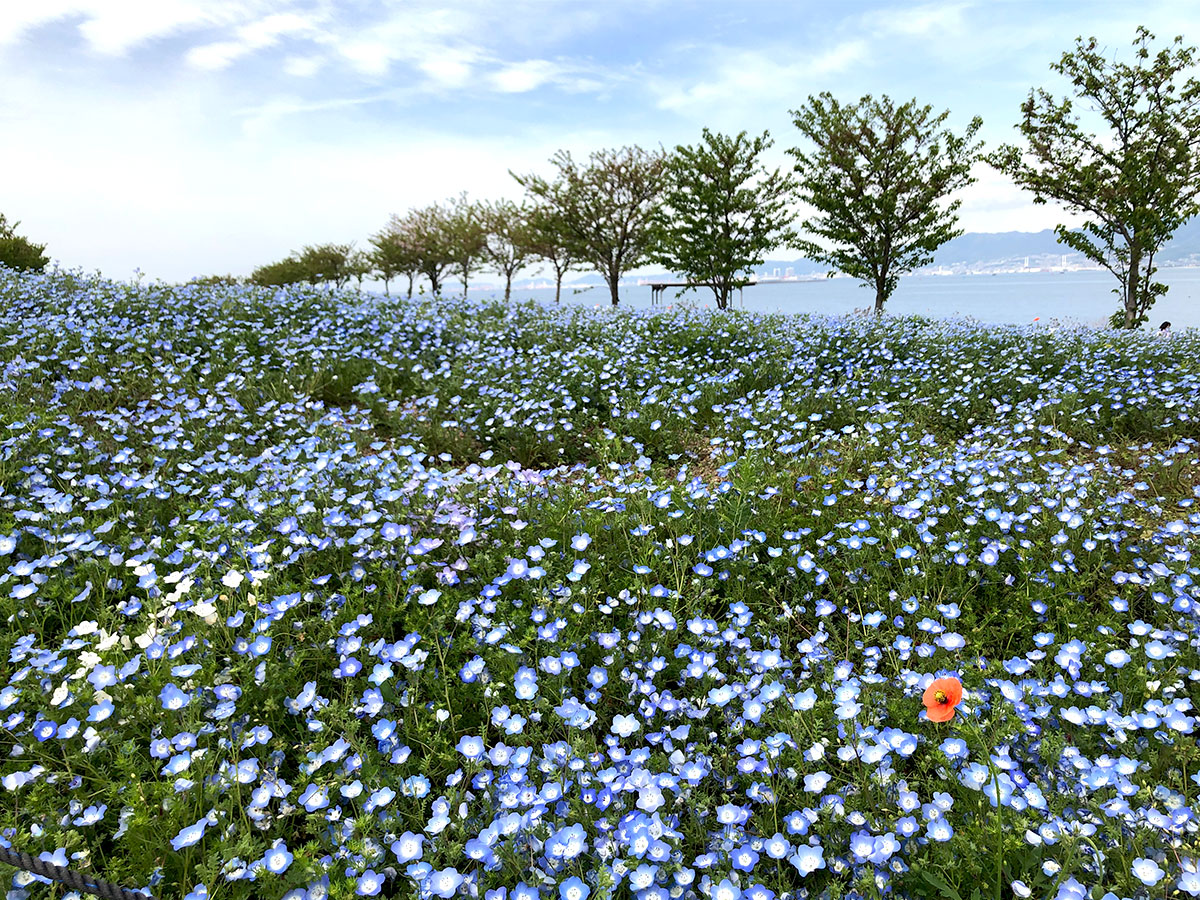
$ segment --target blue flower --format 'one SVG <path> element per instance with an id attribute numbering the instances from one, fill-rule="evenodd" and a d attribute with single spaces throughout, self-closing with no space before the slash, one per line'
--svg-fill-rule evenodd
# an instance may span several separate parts
<path id="1" fill-rule="evenodd" d="M 213 823 L 208 815 L 198 820 L 193 824 L 182 829 L 170 842 L 173 849 L 177 851 L 194 845 L 202 839 L 207 828 Z"/>
<path id="2" fill-rule="evenodd" d="M 1157 884 L 1165 875 L 1165 871 L 1152 859 L 1140 857 L 1134 859 L 1131 868 L 1131 873 L 1145 885 L 1151 887 Z"/>
<path id="3" fill-rule="evenodd" d="M 463 877 L 454 867 L 441 870 L 433 870 L 426 876 L 425 885 L 428 891 L 444 900 L 453 896 L 463 881 Z"/>
<path id="4" fill-rule="evenodd" d="M 591 892 L 590 887 L 577 876 L 573 876 L 563 881 L 559 886 L 559 894 L 560 900 L 587 900 Z"/>
<path id="5" fill-rule="evenodd" d="M 190 699 L 189 695 L 180 690 L 174 683 L 168 683 L 160 692 L 159 697 L 163 709 L 168 710 L 178 710 L 183 708 L 190 703 Z"/>
<path id="6" fill-rule="evenodd" d="M 274 874 L 281 874 L 287 870 L 294 858 L 282 840 L 277 840 L 264 855 L 263 862 L 268 871 Z"/>
<path id="7" fill-rule="evenodd" d="M 826 864 L 823 855 L 823 848 L 818 845 L 801 845 L 788 860 L 797 870 L 801 876 L 806 876 L 817 870 L 825 868 Z"/>
<path id="8" fill-rule="evenodd" d="M 355 894 L 361 896 L 374 896 L 379 894 L 386 878 L 372 869 L 367 869 L 357 880 Z"/>

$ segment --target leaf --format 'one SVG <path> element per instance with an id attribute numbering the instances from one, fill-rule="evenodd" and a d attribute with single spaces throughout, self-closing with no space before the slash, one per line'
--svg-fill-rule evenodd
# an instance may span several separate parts
<path id="1" fill-rule="evenodd" d="M 961 896 L 956 889 L 945 880 L 942 876 L 930 871 L 923 870 L 918 873 L 920 878 L 928 885 L 938 891 L 939 895 L 947 900 L 962 900 Z M 976 888 L 973 898 L 978 897 L 978 888 Z"/>

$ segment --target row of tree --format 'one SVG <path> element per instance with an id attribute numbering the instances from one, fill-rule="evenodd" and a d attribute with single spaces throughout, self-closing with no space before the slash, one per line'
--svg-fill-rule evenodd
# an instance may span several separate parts
<path id="1" fill-rule="evenodd" d="M 794 172 L 770 171 L 762 161 L 771 137 L 727 136 L 704 130 L 700 143 L 657 152 L 631 147 L 593 152 L 582 164 L 562 150 L 551 159 L 554 175 L 512 174 L 526 192 L 525 202 L 472 203 L 465 196 L 392 217 L 364 254 L 336 244 L 313 248 L 256 271 L 253 279 L 267 284 L 286 279 L 342 282 L 370 271 L 385 281 L 424 277 L 436 294 L 450 274 L 459 276 L 465 294 L 469 278 L 485 266 L 504 275 L 508 298 L 514 274 L 534 259 L 550 263 L 560 295 L 563 273 L 574 266 L 589 266 L 603 276 L 616 306 L 619 280 L 634 267 L 656 262 L 713 291 L 718 307 L 726 308 L 734 290 L 749 283 L 750 270 L 777 246 L 792 246 L 875 289 L 875 310 L 880 313 L 902 274 L 931 262 L 936 249 L 958 234 L 956 192 L 973 181 L 972 167 L 982 159 L 1033 192 L 1035 203 L 1053 200 L 1087 219 L 1082 229 L 1056 228 L 1059 240 L 1116 275 L 1121 303 L 1112 324 L 1130 328 L 1142 323 L 1166 287 L 1154 281 L 1154 255 L 1200 207 L 1200 81 L 1184 77 L 1195 64 L 1197 51 L 1177 38 L 1166 48 L 1152 52 L 1153 34 L 1137 29 L 1132 64 L 1109 60 L 1083 38 L 1050 69 L 1069 78 L 1075 96 L 1057 99 L 1042 89 L 1030 92 L 1017 127 L 1024 145 L 1003 145 L 988 154 L 974 138 L 982 123 L 978 116 L 956 134 L 929 105 L 865 96 L 856 103 L 841 103 L 828 93 L 813 96 L 791 115 L 810 146 L 786 151 L 795 159 Z M 791 226 L 797 201 L 813 209 L 800 234 Z M 1075 112 L 1077 102 L 1087 107 L 1102 127 L 1090 133 Z M 342 252 L 338 264 L 324 259 L 330 246 Z"/>

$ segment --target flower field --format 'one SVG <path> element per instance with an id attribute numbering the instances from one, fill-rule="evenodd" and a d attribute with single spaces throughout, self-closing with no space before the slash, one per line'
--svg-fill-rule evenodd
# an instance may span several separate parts
<path id="1" fill-rule="evenodd" d="M 163 898 L 483 897 L 492 900 L 1072 897 L 1200 897 L 1200 597 L 1194 544 L 1200 531 L 1200 338 L 930 321 L 579 309 L 321 291 L 122 284 L 68 274 L 0 275 L 0 843 Z M 62 895 L 30 875 L 0 866 L 12 900 Z"/>

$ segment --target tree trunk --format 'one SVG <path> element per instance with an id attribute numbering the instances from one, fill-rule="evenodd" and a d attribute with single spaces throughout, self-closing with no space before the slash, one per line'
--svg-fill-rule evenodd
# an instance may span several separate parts
<path id="1" fill-rule="evenodd" d="M 1135 327 L 1138 317 L 1138 291 L 1141 250 L 1136 244 L 1130 244 L 1130 260 L 1127 276 L 1126 295 L 1124 299 L 1125 311 L 1125 320 L 1124 325 L 1125 329 L 1131 329 Z"/>
<path id="2" fill-rule="evenodd" d="M 408 299 L 411 299 L 413 294 L 414 280 L 414 275 L 410 272 L 408 275 L 408 282 L 407 295 Z"/>
<path id="3" fill-rule="evenodd" d="M 467 296 L 468 292 L 468 284 L 466 271 L 465 268 L 462 277 L 463 293 L 464 300 Z"/>
<path id="4" fill-rule="evenodd" d="M 390 297 L 390 279 L 384 279 L 385 291 L 385 296 Z"/>
<path id="5" fill-rule="evenodd" d="M 511 279 L 512 277 L 511 274 L 506 277 L 506 281 L 504 299 L 506 303 L 510 300 L 511 292 Z"/>
<path id="6" fill-rule="evenodd" d="M 556 289 L 555 300 L 556 304 L 560 302 L 561 296 L 562 274 L 557 272 L 556 279 Z"/>
<path id="7" fill-rule="evenodd" d="M 874 314 L 878 316 L 882 315 L 885 303 L 888 298 L 885 287 L 881 285 L 877 285 L 876 295 L 874 309 Z"/>
<path id="8" fill-rule="evenodd" d="M 619 304 L 619 293 L 618 289 L 619 275 L 614 273 L 610 276 L 609 283 L 611 299 L 611 305 L 616 308 Z"/>

